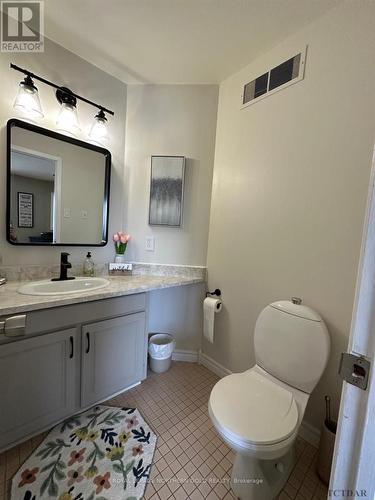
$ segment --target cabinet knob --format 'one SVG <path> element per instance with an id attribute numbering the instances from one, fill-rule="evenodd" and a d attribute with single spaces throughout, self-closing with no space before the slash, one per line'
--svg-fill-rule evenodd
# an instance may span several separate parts
<path id="1" fill-rule="evenodd" d="M 4 324 L 4 334 L 9 337 L 15 337 L 20 336 L 25 334 L 26 320 L 26 315 L 16 315 L 18 316 L 13 316 L 5 319 Z"/>

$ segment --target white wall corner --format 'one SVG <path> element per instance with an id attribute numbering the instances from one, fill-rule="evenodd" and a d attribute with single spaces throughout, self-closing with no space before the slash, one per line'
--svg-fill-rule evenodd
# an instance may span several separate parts
<path id="1" fill-rule="evenodd" d="M 319 444 L 320 436 L 320 430 L 305 421 L 302 421 L 299 431 L 298 435 L 303 439 L 314 447 L 318 448 Z M 199 352 L 199 363 L 217 375 L 221 378 L 225 376 L 229 375 L 233 372 L 227 368 L 220 364 L 210 357 L 200 351 Z"/>
<path id="2" fill-rule="evenodd" d="M 304 420 L 303 420 L 300 427 L 298 435 L 307 442 L 316 448 L 320 447 L 319 446 L 320 436 L 320 430 L 310 424 Z"/>
<path id="3" fill-rule="evenodd" d="M 177 349 L 173 352 L 172 356 L 172 360 L 175 361 L 189 362 L 196 363 L 199 361 L 199 351 L 195 350 L 189 350 Z"/>
<path id="4" fill-rule="evenodd" d="M 232 373 L 229 369 L 220 364 L 210 357 L 200 351 L 199 352 L 199 363 L 217 375 L 222 378 L 223 377 Z"/>

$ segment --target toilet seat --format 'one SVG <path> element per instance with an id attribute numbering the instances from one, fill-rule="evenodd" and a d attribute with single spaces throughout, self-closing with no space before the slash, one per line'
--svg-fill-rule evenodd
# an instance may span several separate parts
<path id="1" fill-rule="evenodd" d="M 249 370 L 243 373 L 230 375 L 220 380 L 212 390 L 209 402 L 210 413 L 216 425 L 226 439 L 232 443 L 236 443 L 242 447 L 256 448 L 273 447 L 272 445 L 293 439 L 298 427 L 298 409 L 292 393 L 253 370 Z"/>

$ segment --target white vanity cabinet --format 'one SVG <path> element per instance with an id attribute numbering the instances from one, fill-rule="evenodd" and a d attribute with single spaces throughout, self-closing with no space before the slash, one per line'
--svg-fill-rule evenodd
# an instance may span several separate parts
<path id="1" fill-rule="evenodd" d="M 73 328 L 15 342 L 0 346 L 0 449 L 10 443 L 39 430 L 75 412 L 79 407 L 77 380 L 80 352 L 79 346 L 80 340 L 77 330 Z"/>
<path id="2" fill-rule="evenodd" d="M 27 313 L 26 334 L 21 337 L 9 339 L 3 338 L 0 344 L 0 452 L 72 415 L 123 391 L 147 377 L 146 294 L 127 296 L 36 311 Z"/>
<path id="3" fill-rule="evenodd" d="M 120 392 L 124 387 L 128 387 L 143 379 L 144 365 L 147 355 L 147 345 L 144 340 L 145 324 L 145 313 L 143 312 L 86 325 L 82 329 L 82 361 L 81 402 L 83 406 L 88 406 L 113 394 Z"/>

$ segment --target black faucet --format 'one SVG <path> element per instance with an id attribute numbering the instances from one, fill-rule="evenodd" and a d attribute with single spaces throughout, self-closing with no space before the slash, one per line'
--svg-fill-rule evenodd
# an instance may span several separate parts
<path id="1" fill-rule="evenodd" d="M 50 281 L 59 281 L 72 280 L 76 278 L 74 277 L 68 277 L 67 274 L 67 270 L 71 268 L 72 266 L 70 262 L 68 261 L 68 257 L 70 254 L 66 252 L 61 252 L 60 269 L 60 277 L 58 278 L 54 278 Z"/>

